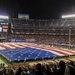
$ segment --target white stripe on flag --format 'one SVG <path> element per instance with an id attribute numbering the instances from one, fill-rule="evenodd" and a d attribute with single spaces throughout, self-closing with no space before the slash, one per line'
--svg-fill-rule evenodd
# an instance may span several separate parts
<path id="1" fill-rule="evenodd" d="M 12 44 L 14 43 L 11 44 L 20 48 L 24 48 L 23 47 L 16 44 Z"/>
<path id="2" fill-rule="evenodd" d="M 0 46 L 0 50 L 6 49 Z"/>
<path id="3" fill-rule="evenodd" d="M 6 46 L 12 48 L 16 48 L 14 47 L 13 47 L 7 44 L 3 44 Z"/>
<path id="4" fill-rule="evenodd" d="M 67 52 L 62 50 L 56 49 L 53 50 L 59 51 L 65 53 L 69 55 L 72 55 L 74 53 Z"/>

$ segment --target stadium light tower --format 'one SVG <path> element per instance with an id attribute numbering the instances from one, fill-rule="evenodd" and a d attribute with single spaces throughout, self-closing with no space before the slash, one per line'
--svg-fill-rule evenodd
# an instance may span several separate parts
<path id="1" fill-rule="evenodd" d="M 62 18 L 66 18 L 64 19 L 69 18 L 75 19 L 73 18 L 75 18 L 75 14 L 71 14 L 67 15 L 63 15 Z M 70 50 L 71 40 L 71 28 L 69 26 L 69 30 L 68 34 L 69 32 L 69 38 L 68 36 L 69 40 L 69 48 Z"/>
<path id="2" fill-rule="evenodd" d="M 0 19 L 9 19 L 9 16 L 1 15 L 0 14 Z"/>
<path id="3" fill-rule="evenodd" d="M 71 14 L 67 15 L 63 15 L 62 18 L 74 18 L 75 16 L 75 14 Z"/>

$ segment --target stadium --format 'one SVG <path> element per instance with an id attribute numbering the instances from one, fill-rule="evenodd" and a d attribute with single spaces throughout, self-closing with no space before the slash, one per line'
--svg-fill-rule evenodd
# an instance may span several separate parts
<path id="1" fill-rule="evenodd" d="M 50 8 L 50 10 L 49 9 L 48 6 L 50 2 L 52 2 L 51 0 L 49 3 L 44 0 L 43 4 L 41 4 L 42 0 L 35 0 L 38 2 L 36 2 L 33 0 L 32 1 L 32 5 L 30 0 L 25 0 L 24 5 L 23 3 L 19 6 L 20 3 L 18 4 L 16 4 L 17 0 L 11 0 L 11 2 L 6 0 L 7 4 L 3 5 L 2 0 L 0 2 L 0 39 L 0 75 L 74 75 L 75 73 L 75 16 L 73 8 L 71 13 L 67 15 L 62 15 L 62 17 L 60 18 L 45 18 L 47 17 L 51 17 L 52 12 L 55 17 L 55 15 L 58 11 L 59 12 L 57 7 L 62 4 L 60 3 L 64 1 L 54 3 L 54 0 L 53 1 L 53 3 L 56 7 L 55 11 L 53 6 L 52 4 Z M 8 8 L 8 11 L 1 11 L 1 9 L 4 10 L 2 6 L 7 6 L 4 8 Z M 36 18 L 31 18 L 33 15 L 38 17 Z M 42 18 L 38 18 L 40 16 L 37 16 L 39 13 Z M 47 7 L 43 8 L 42 8 L 45 4 Z M 9 4 L 13 3 L 13 7 Z M 33 10 L 36 11 L 36 13 L 34 13 L 33 12 Z M 20 13 L 18 11 L 22 12 L 23 10 L 23 13 Z M 21 7 L 20 9 L 21 5 L 23 5 L 22 8 Z M 32 11 L 31 9 L 32 7 L 33 9 Z M 12 12 L 14 9 L 14 13 Z M 49 10 L 50 11 L 47 11 L 45 10 Z M 36 6 L 37 8 L 37 9 L 35 8 Z M 10 13 L 7 12 L 10 11 Z M 17 15 L 16 13 L 17 12 L 18 12 Z M 50 12 L 49 13 L 49 14 L 46 13 Z M 26 14 L 27 12 L 29 14 Z M 29 7 L 25 7 L 26 6 L 27 6 Z M 12 10 L 9 9 L 11 8 Z M 16 16 L 18 17 L 13 17 Z M 17 1 L 19 2 L 21 1 Z M 58 3 L 59 5 L 57 5 Z M 67 8 L 66 6 L 65 8 Z M 25 8 L 25 10 L 23 9 Z M 39 7 L 39 11 L 38 9 Z M 26 13 L 24 13 L 25 11 Z M 57 12 L 55 13 L 53 12 Z M 29 9 L 31 10 L 28 10 Z M 63 9 L 62 10 L 63 12 Z"/>
<path id="2" fill-rule="evenodd" d="M 62 56 L 62 58 L 66 57 L 64 60 L 67 61 L 71 60 L 73 61 L 75 60 L 71 58 L 66 58 L 69 57 L 70 56 L 74 56 L 75 54 L 75 49 L 74 51 L 75 45 L 75 19 L 71 18 L 67 19 L 49 19 L 51 20 L 45 19 L 29 19 L 25 17 L 29 15 L 25 15 L 21 14 L 19 16 L 22 18 L 11 18 L 10 21 L 8 17 L 3 19 L 1 15 L 0 22 L 0 36 L 1 34 L 0 41 L 1 39 L 0 48 L 0 57 L 1 55 L 3 59 L 4 58 L 9 62 L 18 62 L 23 61 L 21 62 L 28 61 L 48 59 L 59 58 L 61 59 Z M 5 16 L 8 14 L 3 15 Z"/>

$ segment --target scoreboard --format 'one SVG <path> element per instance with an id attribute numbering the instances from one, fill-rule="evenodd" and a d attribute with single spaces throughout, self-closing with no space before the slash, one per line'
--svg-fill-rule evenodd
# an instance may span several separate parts
<path id="1" fill-rule="evenodd" d="M 9 24 L 8 20 L 3 19 L 5 20 L 1 19 L 0 19 L 0 33 L 3 32 L 7 32 L 8 30 L 8 24 Z"/>
<path id="2" fill-rule="evenodd" d="M 7 33 L 8 30 L 9 18 L 8 14 L 5 12 L 1 12 L 0 10 L 0 33 Z"/>
<path id="3" fill-rule="evenodd" d="M 9 23 L 9 18 L 8 14 L 4 12 L 0 12 L 0 42 L 4 40 L 4 42 L 7 38 L 8 29 Z"/>
<path id="4" fill-rule="evenodd" d="M 0 32 L 2 32 L 2 26 L 0 26 Z"/>

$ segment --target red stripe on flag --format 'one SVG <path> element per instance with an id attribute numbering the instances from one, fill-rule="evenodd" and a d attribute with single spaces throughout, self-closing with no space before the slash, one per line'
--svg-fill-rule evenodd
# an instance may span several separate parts
<path id="1" fill-rule="evenodd" d="M 14 45 L 12 44 L 7 44 L 9 45 L 16 48 L 20 48 L 17 46 L 16 47 L 14 43 Z"/>
<path id="2" fill-rule="evenodd" d="M 10 47 L 8 47 L 2 44 L 0 44 L 0 46 L 6 49 L 10 49 Z"/>
<path id="3" fill-rule="evenodd" d="M 17 45 L 21 46 L 25 48 L 27 48 L 27 46 L 22 45 L 18 43 Z"/>

